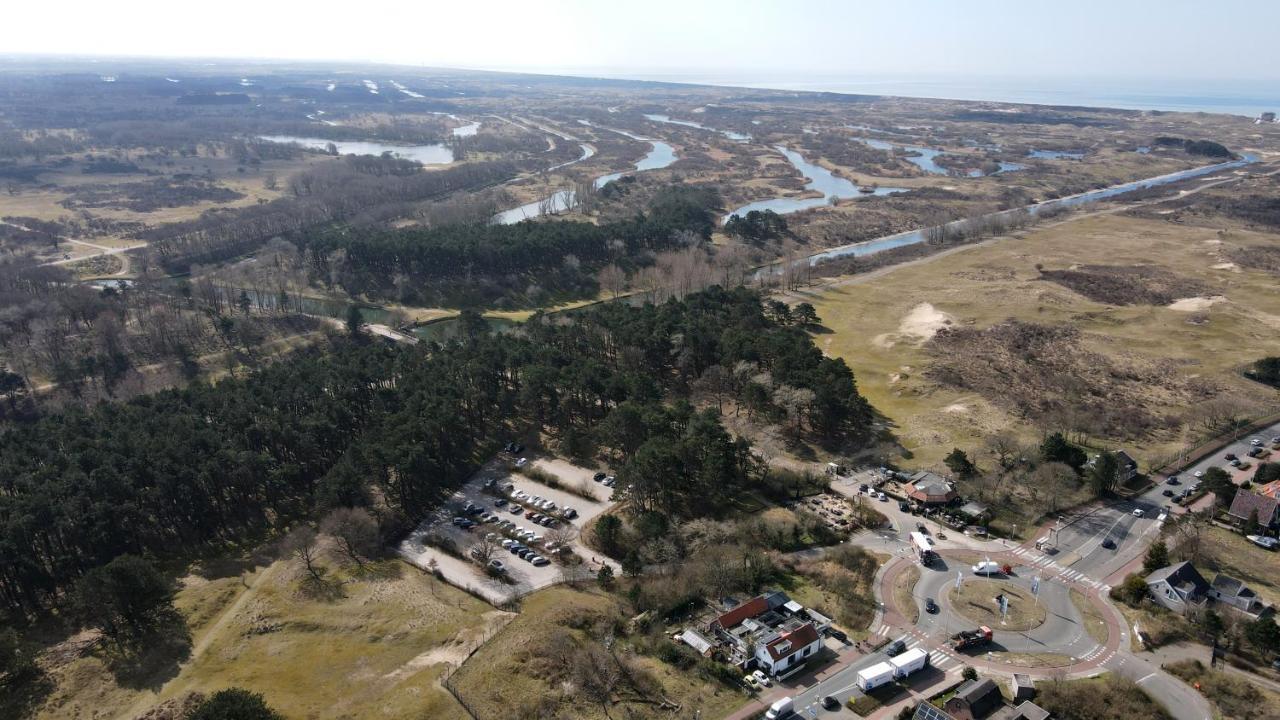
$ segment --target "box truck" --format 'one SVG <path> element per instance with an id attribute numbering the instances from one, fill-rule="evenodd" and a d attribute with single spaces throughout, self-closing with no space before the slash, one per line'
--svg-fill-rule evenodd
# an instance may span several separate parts
<path id="1" fill-rule="evenodd" d="M 856 684 L 864 693 L 884 685 L 894 680 L 895 674 L 893 666 L 888 662 L 883 662 L 857 672 Z"/>
<path id="2" fill-rule="evenodd" d="M 915 648 L 893 658 L 889 661 L 894 670 L 896 677 L 900 679 L 905 677 L 918 670 L 922 669 L 928 664 L 929 656 L 927 652 L 920 648 Z"/>

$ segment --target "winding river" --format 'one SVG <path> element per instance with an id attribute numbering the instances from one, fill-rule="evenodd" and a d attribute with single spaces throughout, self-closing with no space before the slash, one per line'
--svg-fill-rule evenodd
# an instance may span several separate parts
<path id="1" fill-rule="evenodd" d="M 751 135 L 728 130 L 712 128 L 693 121 L 677 120 L 663 114 L 645 114 L 644 117 L 649 120 L 654 122 L 679 125 L 708 131 L 718 133 L 735 142 L 746 142 L 751 140 Z"/>
<path id="2" fill-rule="evenodd" d="M 875 187 L 872 192 L 862 192 L 858 186 L 849 180 L 837 176 L 825 168 L 805 160 L 801 154 L 780 145 L 775 147 L 806 179 L 805 190 L 822 192 L 822 197 L 810 198 L 773 198 L 753 202 L 738 208 L 727 214 L 722 223 L 735 214 L 744 215 L 752 211 L 772 211 L 779 214 L 787 214 L 831 204 L 833 200 L 866 198 L 906 192 L 908 188 L 892 187 Z"/>
<path id="3" fill-rule="evenodd" d="M 510 224 L 537 217 L 544 214 L 555 214 L 570 209 L 575 203 L 575 192 L 571 189 L 562 189 L 547 197 L 497 214 L 492 218 L 495 224 Z M 623 135 L 632 139 L 650 144 L 650 151 L 636 163 L 633 172 L 637 172 L 664 168 L 674 163 L 678 158 L 673 147 L 667 143 L 633 134 L 629 132 L 610 128 L 599 128 Z M 595 154 L 595 149 L 585 143 L 579 145 L 583 150 L 583 155 L 577 159 L 547 169 L 554 170 L 585 160 Z M 599 176 L 592 183 L 597 190 L 612 181 L 621 178 L 627 172 L 618 172 Z M 582 124 L 597 128 L 586 120 L 579 120 Z"/>
<path id="4" fill-rule="evenodd" d="M 310 149 L 323 150 L 331 143 L 337 148 L 337 152 L 342 155 L 381 155 L 389 151 L 395 157 L 416 161 L 426 165 L 441 165 L 453 163 L 454 158 L 450 148 L 442 144 L 414 145 L 399 145 L 368 141 L 342 141 L 319 138 L 278 135 L 265 135 L 258 138 L 271 142 L 289 144 L 297 144 Z"/>

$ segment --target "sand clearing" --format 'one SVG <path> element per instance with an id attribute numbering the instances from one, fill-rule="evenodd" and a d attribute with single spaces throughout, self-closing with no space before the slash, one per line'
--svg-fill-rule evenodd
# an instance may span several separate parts
<path id="1" fill-rule="evenodd" d="M 1167 308 L 1175 311 L 1184 312 L 1200 312 L 1208 309 L 1215 304 L 1226 301 L 1225 296 L 1218 295 L 1214 296 L 1205 296 L 1182 298 L 1168 305 Z"/>
<path id="2" fill-rule="evenodd" d="M 1226 270 L 1234 272 L 1241 272 L 1241 271 L 1238 265 L 1232 262 L 1224 262 L 1212 265 L 1210 269 L 1221 270 Z"/>
<path id="3" fill-rule="evenodd" d="M 875 346 L 886 349 L 894 347 L 900 341 L 912 342 L 917 346 L 922 345 L 936 334 L 940 329 L 953 323 L 953 318 L 948 314 L 936 309 L 932 304 L 925 302 L 916 306 L 902 319 L 896 333 L 887 333 L 875 336 L 871 341 Z"/>

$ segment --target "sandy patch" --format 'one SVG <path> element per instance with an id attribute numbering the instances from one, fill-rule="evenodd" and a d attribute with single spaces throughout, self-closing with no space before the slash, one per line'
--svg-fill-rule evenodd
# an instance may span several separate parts
<path id="1" fill-rule="evenodd" d="M 952 414 L 967 414 L 971 411 L 967 406 L 961 403 L 954 403 L 944 408 L 944 412 Z"/>
<path id="2" fill-rule="evenodd" d="M 433 665 L 443 663 L 458 665 L 465 661 L 473 650 L 491 637 L 499 629 L 515 618 L 517 614 L 495 610 L 484 613 L 484 626 L 472 628 L 460 632 L 447 644 L 428 650 L 413 658 L 399 668 L 387 674 L 384 678 L 399 681 Z"/>
<path id="3" fill-rule="evenodd" d="M 918 346 L 932 338 L 941 328 L 953 324 L 953 319 L 950 315 L 935 308 L 932 304 L 925 302 L 916 306 L 902 319 L 896 332 L 877 335 L 871 339 L 872 344 L 878 348 L 889 349 L 893 347 L 899 342 L 910 342 Z"/>
<path id="4" fill-rule="evenodd" d="M 1168 309 L 1181 312 L 1200 312 L 1208 309 L 1215 304 L 1226 300 L 1225 296 L 1204 296 L 1184 298 L 1179 299 L 1167 306 Z"/>
<path id="5" fill-rule="evenodd" d="M 1212 265 L 1210 269 L 1221 270 L 1225 270 L 1239 273 L 1241 271 L 1238 265 L 1232 262 L 1223 262 Z"/>

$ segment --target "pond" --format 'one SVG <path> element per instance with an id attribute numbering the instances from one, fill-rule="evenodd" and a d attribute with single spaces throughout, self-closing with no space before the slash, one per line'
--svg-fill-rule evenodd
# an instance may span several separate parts
<path id="1" fill-rule="evenodd" d="M 724 218 L 725 223 L 732 214 L 744 215 L 749 212 L 770 210 L 780 215 L 828 205 L 834 200 L 855 199 L 888 195 L 905 192 L 908 188 L 890 187 L 867 188 L 868 193 L 849 180 L 837 176 L 829 170 L 805 160 L 802 155 L 783 146 L 775 146 L 776 150 L 784 155 L 787 159 L 806 179 L 805 190 L 821 192 L 823 197 L 809 198 L 775 198 L 757 201 L 735 209 Z"/>
<path id="2" fill-rule="evenodd" d="M 389 151 L 393 156 L 416 161 L 426 165 L 439 165 L 452 163 L 454 159 L 450 148 L 442 144 L 414 145 L 399 145 L 368 141 L 340 141 L 318 138 L 281 135 L 265 135 L 258 138 L 271 142 L 286 144 L 296 144 L 311 149 L 324 151 L 331 142 L 341 155 L 370 155 L 379 156 Z"/>

